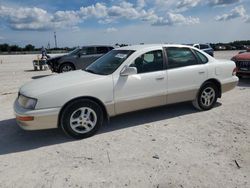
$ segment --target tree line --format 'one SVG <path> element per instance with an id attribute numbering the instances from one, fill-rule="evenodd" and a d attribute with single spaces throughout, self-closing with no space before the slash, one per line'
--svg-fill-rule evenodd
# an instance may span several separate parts
<path id="1" fill-rule="evenodd" d="M 33 45 L 32 44 L 28 44 L 23 47 L 21 47 L 17 45 L 10 45 L 6 43 L 2 44 L 0 44 L 0 52 L 29 52 L 40 51 L 41 49 L 42 48 L 37 48 Z M 46 50 L 57 51 L 65 51 L 72 50 L 72 48 L 67 48 L 68 47 L 64 48 L 51 48 Z"/>
<path id="2" fill-rule="evenodd" d="M 29 52 L 40 51 L 41 49 L 42 48 L 37 48 L 33 45 L 32 44 L 28 44 L 23 47 L 21 47 L 17 45 L 10 45 L 6 43 L 2 44 L 0 44 L 0 52 Z M 240 40 L 242 41 L 237 41 L 226 43 L 211 43 L 211 45 L 215 50 L 216 48 L 216 46 L 224 46 L 228 47 L 229 46 L 234 47 L 233 49 L 237 49 L 239 50 L 245 48 L 246 46 L 250 47 L 250 40 Z M 69 51 L 73 49 L 74 48 L 70 48 L 66 47 L 64 48 L 54 48 L 48 49 L 46 50 L 55 51 Z M 118 46 L 127 46 L 127 44 L 117 44 L 119 43 L 115 44 Z M 232 49 L 233 48 L 230 48 L 228 49 Z"/>
<path id="3" fill-rule="evenodd" d="M 29 44 L 24 47 L 21 47 L 17 45 L 10 45 L 6 43 L 2 44 L 0 44 L 0 52 L 14 52 L 29 51 L 34 51 L 36 50 L 34 45 Z"/>

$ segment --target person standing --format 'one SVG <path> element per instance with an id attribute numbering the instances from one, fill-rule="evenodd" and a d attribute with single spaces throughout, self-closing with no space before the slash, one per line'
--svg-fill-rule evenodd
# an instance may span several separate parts
<path id="1" fill-rule="evenodd" d="M 46 50 L 42 45 L 41 54 L 42 55 L 41 59 L 45 59 L 49 58 L 49 55 L 48 57 L 47 52 Z"/>

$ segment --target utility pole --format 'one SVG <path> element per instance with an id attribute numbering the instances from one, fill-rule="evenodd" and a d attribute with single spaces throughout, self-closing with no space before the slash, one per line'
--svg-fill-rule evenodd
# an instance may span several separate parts
<path id="1" fill-rule="evenodd" d="M 57 48 L 57 41 L 56 32 L 54 32 L 55 45 L 55 48 Z"/>

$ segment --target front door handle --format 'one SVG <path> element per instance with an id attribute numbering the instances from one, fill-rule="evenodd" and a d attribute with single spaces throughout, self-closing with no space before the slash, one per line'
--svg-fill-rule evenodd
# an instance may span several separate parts
<path id="1" fill-rule="evenodd" d="M 162 80 L 165 78 L 163 77 L 157 77 L 156 80 L 159 80 L 157 81 Z"/>
<path id="2" fill-rule="evenodd" d="M 204 71 L 199 71 L 199 74 L 204 74 L 206 72 Z"/>

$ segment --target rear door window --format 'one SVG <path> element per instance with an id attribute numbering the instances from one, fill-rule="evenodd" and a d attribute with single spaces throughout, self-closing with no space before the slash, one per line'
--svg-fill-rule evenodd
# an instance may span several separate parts
<path id="1" fill-rule="evenodd" d="M 81 54 L 82 55 L 90 55 L 95 54 L 95 47 L 84 47 L 83 49 L 82 47 Z"/>
<path id="2" fill-rule="evenodd" d="M 167 53 L 168 63 L 168 67 L 169 69 L 174 68 L 182 67 L 199 64 L 199 63 L 192 51 L 188 48 L 170 47 L 165 49 L 167 50 Z"/>
<path id="3" fill-rule="evenodd" d="M 109 52 L 109 48 L 107 47 L 97 47 L 97 54 L 104 54 L 108 52 Z"/>

